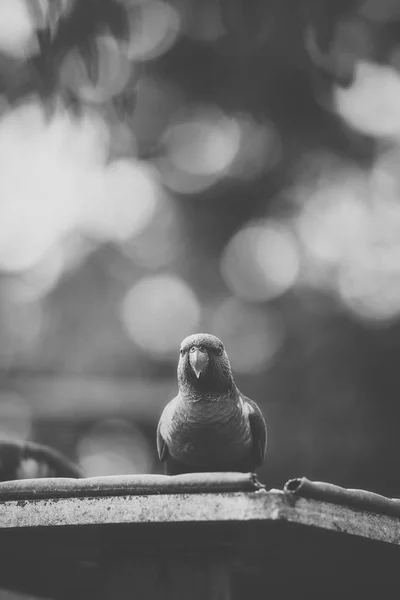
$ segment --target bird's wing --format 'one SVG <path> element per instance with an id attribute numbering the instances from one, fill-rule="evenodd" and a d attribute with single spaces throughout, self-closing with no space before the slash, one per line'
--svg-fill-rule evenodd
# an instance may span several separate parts
<path id="1" fill-rule="evenodd" d="M 159 457 L 162 462 L 166 461 L 169 455 L 169 450 L 165 438 L 168 431 L 169 426 L 172 421 L 176 403 L 178 398 L 178 396 L 171 400 L 164 409 L 162 413 L 158 424 L 157 431 L 157 448 Z"/>
<path id="2" fill-rule="evenodd" d="M 242 396 L 243 401 L 247 411 L 249 420 L 253 443 L 253 450 L 257 466 L 261 465 L 265 457 L 267 442 L 267 428 L 265 420 L 261 411 L 257 404 L 249 398 Z"/>
<path id="3" fill-rule="evenodd" d="M 168 452 L 168 447 L 165 440 L 164 439 L 161 432 L 161 418 L 160 420 L 157 429 L 157 447 L 159 459 L 163 462 L 165 462 L 168 457 L 169 451 Z"/>

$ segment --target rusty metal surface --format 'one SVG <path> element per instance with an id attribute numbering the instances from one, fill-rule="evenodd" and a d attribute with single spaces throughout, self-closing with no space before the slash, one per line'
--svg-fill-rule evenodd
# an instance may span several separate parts
<path id="1" fill-rule="evenodd" d="M 304 477 L 289 480 L 284 487 L 284 492 L 300 497 L 309 498 L 337 504 L 372 512 L 400 517 L 400 499 L 392 499 L 373 492 L 357 489 L 348 489 L 329 483 L 311 481 Z"/>
<path id="2" fill-rule="evenodd" d="M 77 479 L 61 478 L 46 478 L 9 481 L 0 483 L 0 500 L 72 497 L 81 497 L 129 495 L 184 494 L 211 493 L 221 493 L 243 491 L 256 491 L 265 488 L 253 473 L 192 473 L 173 476 L 147 474 L 141 475 L 109 476 Z"/>

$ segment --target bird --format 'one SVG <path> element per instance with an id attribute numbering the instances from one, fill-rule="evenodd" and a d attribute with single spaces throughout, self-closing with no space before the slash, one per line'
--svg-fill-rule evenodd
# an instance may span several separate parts
<path id="1" fill-rule="evenodd" d="M 207 333 L 196 333 L 185 338 L 181 344 L 177 371 L 178 393 L 165 407 L 160 417 L 157 429 L 157 447 L 159 459 L 164 465 L 164 474 L 169 475 L 198 472 L 254 472 L 264 461 L 267 443 L 267 426 L 259 406 L 251 399 L 243 395 L 234 382 L 229 359 L 223 343 L 218 337 Z"/>

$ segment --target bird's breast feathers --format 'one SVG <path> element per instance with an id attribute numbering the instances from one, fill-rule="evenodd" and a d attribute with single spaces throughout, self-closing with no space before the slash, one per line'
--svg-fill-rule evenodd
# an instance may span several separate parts
<path id="1" fill-rule="evenodd" d="M 203 464 L 211 459 L 219 463 L 242 459 L 250 451 L 252 443 L 251 433 L 248 415 L 250 409 L 240 396 L 235 401 L 223 398 L 205 403 L 200 401 L 191 403 L 180 401 L 178 397 L 168 404 L 164 411 L 162 419 L 161 434 L 167 444 L 172 457 L 185 463 L 198 464 Z"/>

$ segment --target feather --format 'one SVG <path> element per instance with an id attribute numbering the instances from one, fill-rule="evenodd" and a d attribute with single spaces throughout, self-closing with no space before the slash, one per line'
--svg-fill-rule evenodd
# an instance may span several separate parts
<path id="1" fill-rule="evenodd" d="M 157 449 L 159 458 L 161 462 L 165 462 L 169 454 L 168 449 L 168 447 L 164 438 L 161 431 L 163 422 L 163 418 L 161 418 L 158 424 L 157 431 Z"/>
<path id="2" fill-rule="evenodd" d="M 243 397 L 244 404 L 247 408 L 252 438 L 253 450 L 253 454 L 256 466 L 261 466 L 265 457 L 267 445 L 267 428 L 265 420 L 261 411 L 256 403 L 247 397 Z"/>

